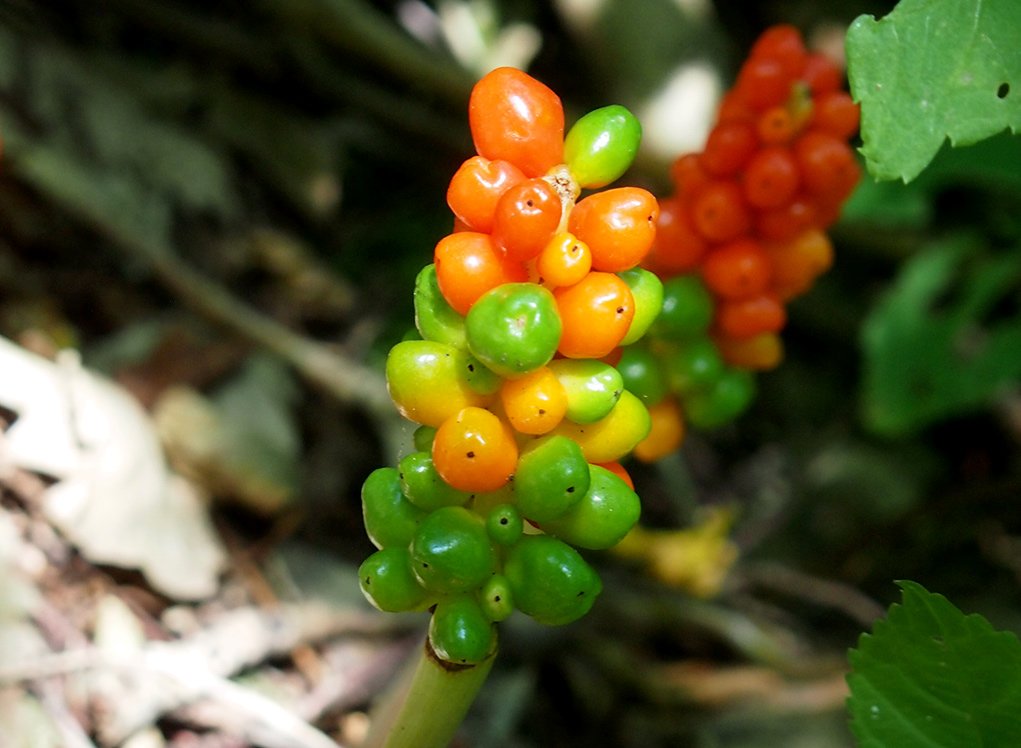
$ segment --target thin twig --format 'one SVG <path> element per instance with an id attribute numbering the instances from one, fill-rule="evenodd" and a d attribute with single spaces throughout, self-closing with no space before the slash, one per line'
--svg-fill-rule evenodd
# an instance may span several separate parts
<path id="1" fill-rule="evenodd" d="M 884 608 L 866 595 L 852 587 L 839 581 L 821 578 L 777 563 L 746 563 L 733 573 L 732 580 L 736 583 L 744 582 L 785 594 L 791 597 L 802 599 L 823 607 L 840 611 L 859 624 L 867 628 L 885 613 Z"/>

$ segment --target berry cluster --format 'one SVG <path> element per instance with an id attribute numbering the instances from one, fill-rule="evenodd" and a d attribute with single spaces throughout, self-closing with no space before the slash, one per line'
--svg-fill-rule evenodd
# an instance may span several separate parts
<path id="1" fill-rule="evenodd" d="M 632 162 L 642 132 L 633 115 L 621 106 L 608 106 L 583 116 L 564 137 L 564 115 L 559 98 L 547 87 L 517 69 L 496 68 L 472 89 L 468 116 L 477 154 L 464 162 L 451 179 L 446 199 L 455 217 L 455 230 L 436 244 L 433 262 L 418 275 L 414 296 L 418 339 L 402 341 L 391 350 L 385 366 L 389 391 L 401 415 L 420 425 L 415 434 L 415 449 L 396 466 L 378 469 L 367 478 L 362 493 L 365 526 L 377 549 L 360 567 L 361 588 L 371 602 L 387 612 L 433 608 L 429 637 L 438 656 L 455 663 L 481 662 L 495 646 L 495 624 L 517 609 L 546 624 L 564 624 L 587 613 L 601 589 L 600 578 L 575 549 L 606 549 L 616 544 L 637 522 L 641 504 L 620 461 L 649 433 L 651 420 L 642 400 L 625 389 L 620 372 L 602 358 L 640 338 L 660 312 L 663 285 L 651 271 L 638 267 L 653 243 L 658 213 L 657 200 L 646 190 L 625 187 L 579 195 L 614 182 Z"/>
<path id="2" fill-rule="evenodd" d="M 723 424 L 742 412 L 754 397 L 754 382 L 749 372 L 774 368 L 784 355 L 779 333 L 786 322 L 785 302 L 807 291 L 832 262 L 832 247 L 824 230 L 834 222 L 860 176 L 860 167 L 848 142 L 858 129 L 858 107 L 842 88 L 842 72 L 828 57 L 808 52 L 797 29 L 783 25 L 770 28 L 756 41 L 733 86 L 722 101 L 717 120 L 701 153 L 681 155 L 670 168 L 676 194 L 662 200 L 656 241 L 644 265 L 666 280 L 663 316 L 642 349 L 625 352 L 625 384 L 638 392 L 640 380 L 647 384 L 645 397 L 654 417 L 653 435 L 635 454 L 651 460 L 676 448 L 683 430 L 679 416 L 699 428 Z M 658 374 L 650 370 L 657 359 L 662 365 Z"/>

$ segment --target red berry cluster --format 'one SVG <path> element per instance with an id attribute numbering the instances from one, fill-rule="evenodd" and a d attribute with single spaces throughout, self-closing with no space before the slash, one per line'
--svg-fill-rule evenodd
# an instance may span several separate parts
<path id="1" fill-rule="evenodd" d="M 839 67 L 824 55 L 808 52 L 797 29 L 786 24 L 769 28 L 755 43 L 733 86 L 722 101 L 717 121 L 701 153 L 680 156 L 670 168 L 676 194 L 661 201 L 656 243 L 645 264 L 664 278 L 684 273 L 698 273 L 717 301 L 711 334 L 728 364 L 757 371 L 778 365 L 783 352 L 778 335 L 786 321 L 785 302 L 807 290 L 832 261 L 832 246 L 824 232 L 835 220 L 862 173 L 848 141 L 858 131 L 859 109 L 842 87 L 843 76 Z"/>

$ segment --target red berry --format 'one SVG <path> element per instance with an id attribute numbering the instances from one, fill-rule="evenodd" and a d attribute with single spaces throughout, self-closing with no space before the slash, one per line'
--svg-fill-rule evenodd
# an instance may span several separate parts
<path id="1" fill-rule="evenodd" d="M 783 147 L 775 146 L 760 150 L 751 159 L 744 170 L 742 182 L 745 197 L 750 205 L 756 208 L 777 208 L 789 202 L 797 192 L 800 182 L 800 176 L 797 162 L 790 150 Z"/>
<path id="2" fill-rule="evenodd" d="M 711 131 L 698 163 L 705 171 L 714 176 L 723 177 L 730 176 L 739 170 L 753 154 L 758 146 L 755 130 L 750 123 L 734 121 L 719 124 Z"/>
<path id="3" fill-rule="evenodd" d="M 744 237 L 711 250 L 702 263 L 702 275 L 707 287 L 717 295 L 727 299 L 739 299 L 758 295 L 765 291 L 769 285 L 771 276 L 771 263 L 769 257 L 757 241 Z"/>
<path id="4" fill-rule="evenodd" d="M 750 225 L 749 213 L 740 187 L 734 180 L 715 180 L 703 186 L 694 196 L 691 202 L 691 217 L 693 225 L 703 237 L 714 242 L 723 242 L 737 237 L 746 232 Z"/>

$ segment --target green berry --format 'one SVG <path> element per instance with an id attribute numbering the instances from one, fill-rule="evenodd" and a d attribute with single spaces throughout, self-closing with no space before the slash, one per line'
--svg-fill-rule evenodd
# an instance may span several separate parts
<path id="1" fill-rule="evenodd" d="M 710 388 L 724 374 L 725 364 L 715 344 L 711 339 L 703 337 L 686 341 L 678 348 L 666 356 L 664 364 L 668 381 L 672 390 L 684 396 L 689 393 Z"/>
<path id="2" fill-rule="evenodd" d="M 467 384 L 473 391 L 483 395 L 491 395 L 498 392 L 503 382 L 502 377 L 488 368 L 477 358 L 469 353 L 465 356 L 464 368 L 464 377 Z"/>
<path id="3" fill-rule="evenodd" d="M 436 433 L 436 427 L 422 425 L 416 428 L 413 434 L 413 443 L 416 451 L 431 452 L 432 443 Z"/>
<path id="4" fill-rule="evenodd" d="M 411 569 L 409 553 L 406 548 L 391 547 L 378 550 L 363 561 L 358 571 L 360 587 L 363 594 L 370 603 L 379 610 L 389 612 L 404 612 L 419 608 L 425 600 L 427 593 L 418 582 Z"/>
<path id="5" fill-rule="evenodd" d="M 647 406 L 655 405 L 665 397 L 668 390 L 666 378 L 659 360 L 651 351 L 641 345 L 633 345 L 624 349 L 616 367 L 621 375 L 625 388 L 639 398 Z"/>
<path id="6" fill-rule="evenodd" d="M 483 661 L 495 648 L 496 635 L 495 628 L 477 601 L 471 597 L 464 595 L 443 600 L 438 603 L 430 621 L 429 640 L 433 650 L 440 659 L 453 663 L 463 665 L 476 664 Z"/>
<path id="7" fill-rule="evenodd" d="M 552 358 L 559 344 L 562 326 L 553 295 L 548 289 L 533 283 L 507 283 L 485 292 L 472 306 L 466 318 L 467 341 L 470 351 L 487 367 L 503 377 L 520 376 L 547 364 Z"/>
<path id="8" fill-rule="evenodd" d="M 641 137 L 641 127 L 637 119 L 628 109 L 619 105 L 610 105 L 590 112 L 578 120 L 567 134 L 564 143 L 564 159 L 574 178 L 582 188 L 595 188 L 602 187 L 618 179 L 630 166 L 637 152 Z"/>
<path id="9" fill-rule="evenodd" d="M 443 593 L 465 592 L 479 587 L 494 571 L 496 559 L 484 522 L 478 515 L 462 507 L 447 506 L 433 511 L 421 522 L 411 542 L 412 570 L 424 587 L 431 591 Z"/>
<path id="10" fill-rule="evenodd" d="M 489 619 L 495 622 L 503 621 L 513 613 L 514 607 L 511 589 L 506 577 L 500 574 L 494 574 L 483 586 L 479 593 L 479 601 L 483 611 Z"/>
<path id="11" fill-rule="evenodd" d="M 505 564 L 504 573 L 510 586 L 515 607 L 539 622 L 549 625 L 562 625 L 581 618 L 590 610 L 602 588 L 600 577 L 575 549 L 558 539 L 545 535 L 526 536 L 510 550 Z"/>
<path id="12" fill-rule="evenodd" d="M 486 529 L 493 542 L 505 546 L 513 545 L 520 537 L 523 531 L 523 522 L 520 512 L 512 504 L 500 504 L 490 511 L 486 518 Z"/>
<path id="13" fill-rule="evenodd" d="M 677 340 L 705 334 L 713 318 L 714 312 L 714 304 L 712 296 L 698 277 L 693 275 L 679 275 L 665 281 L 663 285 L 663 299 L 661 311 L 651 329 L 651 333 L 657 337 Z"/>
<path id="14" fill-rule="evenodd" d="M 566 418 L 575 423 L 583 424 L 592 423 L 604 417 L 612 410 L 619 398 L 623 389 L 623 382 L 620 374 L 613 366 L 594 359 L 558 359 L 549 363 L 549 368 L 553 371 L 567 396 L 567 405 Z"/>
<path id="15" fill-rule="evenodd" d="M 469 493 L 455 489 L 444 481 L 436 470 L 430 452 L 413 452 L 402 458 L 398 465 L 398 469 L 403 492 L 409 501 L 423 510 L 430 511 L 443 506 L 462 506 L 467 503 L 471 496 Z"/>
<path id="16" fill-rule="evenodd" d="M 592 465 L 590 486 L 587 493 L 563 515 L 547 523 L 540 523 L 544 531 L 580 548 L 600 550 L 614 546 L 628 533 L 639 519 L 641 508 L 639 497 L 621 478 L 603 467 Z"/>
<path id="17" fill-rule="evenodd" d="M 439 342 L 459 348 L 464 348 L 466 343 L 464 318 L 450 306 L 443 296 L 439 288 L 434 264 L 429 264 L 420 271 L 416 279 L 414 293 L 414 303 L 416 327 L 423 339 Z"/>
<path id="18" fill-rule="evenodd" d="M 403 493 L 398 470 L 390 466 L 374 470 L 367 478 L 363 484 L 361 492 L 364 524 L 370 540 L 377 548 L 398 547 L 407 547 L 425 514 L 422 510 L 412 504 Z"/>
<path id="19" fill-rule="evenodd" d="M 713 429 L 728 423 L 744 412 L 754 399 L 756 388 L 753 374 L 744 370 L 727 368 L 710 387 L 692 392 L 682 398 L 682 405 L 687 421 L 694 427 L 700 429 Z"/>
<path id="20" fill-rule="evenodd" d="M 564 435 L 549 435 L 534 442 L 520 455 L 514 481 L 514 493 L 517 507 L 522 516 L 535 522 L 541 523 L 561 516 L 580 500 L 589 489 L 590 477 L 589 465 L 578 443 Z"/>
<path id="21" fill-rule="evenodd" d="M 627 333 L 621 341 L 621 345 L 630 345 L 642 338 L 660 314 L 663 303 L 663 283 L 655 274 L 643 268 L 638 267 L 618 273 L 618 276 L 627 283 L 632 293 L 635 305 L 635 313 Z"/>

